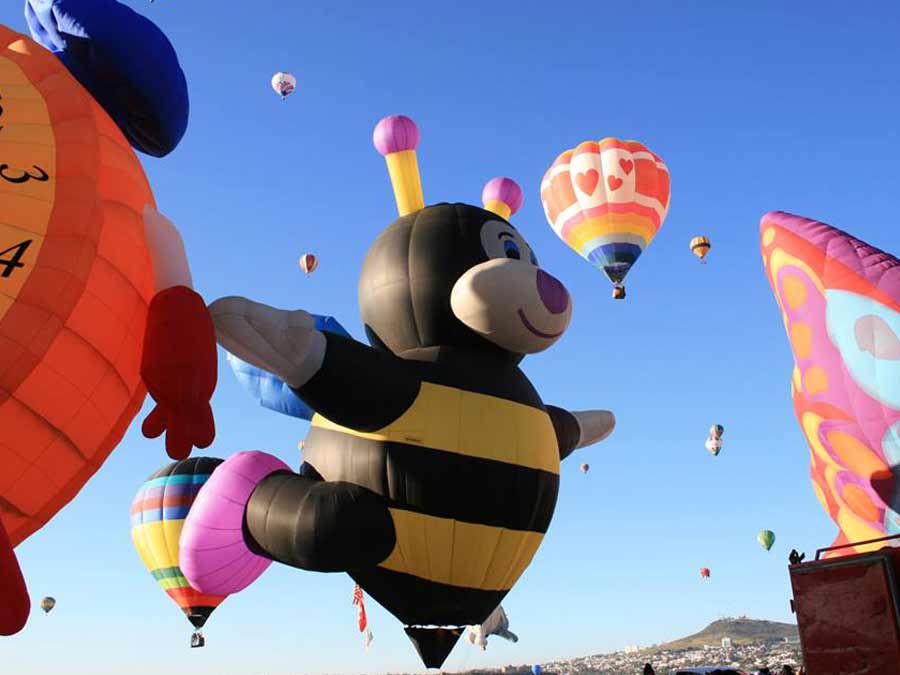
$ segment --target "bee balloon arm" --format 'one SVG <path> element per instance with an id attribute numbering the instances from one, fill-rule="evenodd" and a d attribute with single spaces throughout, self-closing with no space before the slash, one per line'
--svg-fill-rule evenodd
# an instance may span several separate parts
<path id="1" fill-rule="evenodd" d="M 420 391 L 421 380 L 409 363 L 388 352 L 376 349 L 350 338 L 333 333 L 324 333 L 327 346 L 321 368 L 305 385 L 294 388 L 295 393 L 315 411 L 334 423 L 363 432 L 377 431 L 395 421 L 413 405 Z"/>
<path id="2" fill-rule="evenodd" d="M 605 410 L 597 410 L 573 412 L 548 404 L 546 408 L 555 429 L 560 450 L 560 460 L 565 459 L 576 449 L 592 445 L 603 440 L 609 436 L 614 429 L 616 421 L 613 413 Z"/>

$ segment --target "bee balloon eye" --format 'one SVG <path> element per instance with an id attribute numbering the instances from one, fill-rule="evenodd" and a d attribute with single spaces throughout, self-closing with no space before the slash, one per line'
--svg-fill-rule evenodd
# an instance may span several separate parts
<path id="1" fill-rule="evenodd" d="M 504 243 L 504 247 L 505 253 L 507 258 L 515 259 L 517 260 L 521 258 L 520 250 L 518 245 L 515 241 L 507 239 Z"/>

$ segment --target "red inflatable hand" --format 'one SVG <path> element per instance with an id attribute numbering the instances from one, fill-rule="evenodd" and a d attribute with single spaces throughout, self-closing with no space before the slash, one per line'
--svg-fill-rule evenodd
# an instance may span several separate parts
<path id="1" fill-rule="evenodd" d="M 190 454 L 192 447 L 205 448 L 211 444 L 215 435 L 214 419 L 209 402 L 215 389 L 217 378 L 217 357 L 215 331 L 210 314 L 201 296 L 185 286 L 176 286 L 160 292 L 153 298 L 149 308 L 141 370 L 141 374 L 150 394 L 157 404 L 143 423 L 142 430 L 146 437 L 155 438 L 166 432 L 166 451 L 171 458 L 178 460 L 184 459 Z"/>
<path id="2" fill-rule="evenodd" d="M 0 520 L 0 635 L 12 635 L 20 631 L 26 623 L 30 610 L 30 601 L 25 582 L 10 540 L 1 519 Z"/>

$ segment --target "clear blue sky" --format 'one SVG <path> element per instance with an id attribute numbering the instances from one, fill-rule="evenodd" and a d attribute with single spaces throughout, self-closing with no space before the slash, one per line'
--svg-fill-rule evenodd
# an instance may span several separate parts
<path id="1" fill-rule="evenodd" d="M 485 180 L 505 174 L 522 183 L 526 203 L 514 222 L 532 243 L 544 268 L 563 280 L 575 296 L 575 314 L 568 333 L 552 350 L 525 360 L 523 367 L 547 401 L 575 409 L 597 407 L 615 410 L 619 427 L 607 442 L 576 455 L 564 465 L 559 503 L 549 534 L 530 567 L 504 603 L 520 643 L 493 640 L 486 653 L 460 642 L 447 668 L 534 662 L 658 642 L 692 632 L 724 613 L 790 621 L 787 552 L 830 544 L 836 531 L 816 500 L 808 480 L 808 453 L 789 400 L 790 351 L 758 254 L 758 220 L 765 211 L 779 208 L 830 222 L 896 254 L 900 243 L 896 222 L 900 40 L 900 6 L 882 2 L 750 2 L 530 2 L 331 2 L 159 0 L 128 3 L 157 20 L 178 49 L 192 92 L 192 117 L 185 141 L 170 158 L 145 161 L 160 207 L 184 232 L 197 288 L 208 299 L 239 293 L 271 304 L 333 314 L 357 337 L 363 337 L 356 302 L 357 272 L 370 241 L 396 216 L 387 173 L 371 142 L 372 127 L 384 115 L 403 112 L 418 121 L 422 134 L 419 158 L 427 201 L 478 201 Z M 351 580 L 343 575 L 316 575 L 276 565 L 254 585 L 222 604 L 208 624 L 206 649 L 188 650 L 189 625 L 144 569 L 130 541 L 128 507 L 142 479 L 167 461 L 161 442 L 143 440 L 136 420 L 121 445 L 72 505 L 17 549 L 35 600 L 52 593 L 59 605 L 48 617 L 36 611 L 23 634 L 0 641 L 3 672 L 275 674 L 416 671 L 420 664 L 398 621 L 370 601 L 369 610 L 375 641 L 367 654 L 355 627 Z M 667 222 L 630 277 L 627 302 L 613 302 L 607 280 L 563 245 L 547 226 L 538 197 L 540 176 L 559 152 L 581 141 L 609 135 L 641 140 L 665 159 L 672 173 L 673 197 Z M 244 449 L 266 449 L 296 466 L 305 425 L 257 407 L 238 386 L 222 357 L 214 408 L 219 434 L 208 454 L 223 456 Z M 269 77 L 279 69 L 297 74 L 298 91 L 283 104 L 269 88 Z M 714 460 L 702 447 L 710 423 L 726 425 L 725 450 Z M 708 265 L 700 266 L 688 250 L 688 239 L 703 232 L 714 241 Z M 321 268 L 308 280 L 297 269 L 297 257 L 307 250 L 321 255 Z M 23 30 L 20 1 L 0 7 L 0 23 Z M 775 530 L 779 539 L 769 554 L 754 539 L 760 528 Z M 710 583 L 699 581 L 700 566 L 712 568 Z"/>

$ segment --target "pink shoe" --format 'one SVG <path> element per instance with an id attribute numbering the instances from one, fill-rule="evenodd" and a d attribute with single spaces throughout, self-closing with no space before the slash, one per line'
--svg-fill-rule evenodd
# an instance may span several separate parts
<path id="1" fill-rule="evenodd" d="M 249 451 L 235 454 L 218 466 L 199 492 L 186 518 L 179 542 L 179 565 L 185 577 L 196 590 L 209 595 L 225 596 L 243 590 L 259 577 L 273 561 L 251 551 L 245 542 L 243 530 L 245 508 L 254 489 L 266 477 L 276 471 L 291 471 L 290 467 L 274 456 L 258 451 Z"/>

